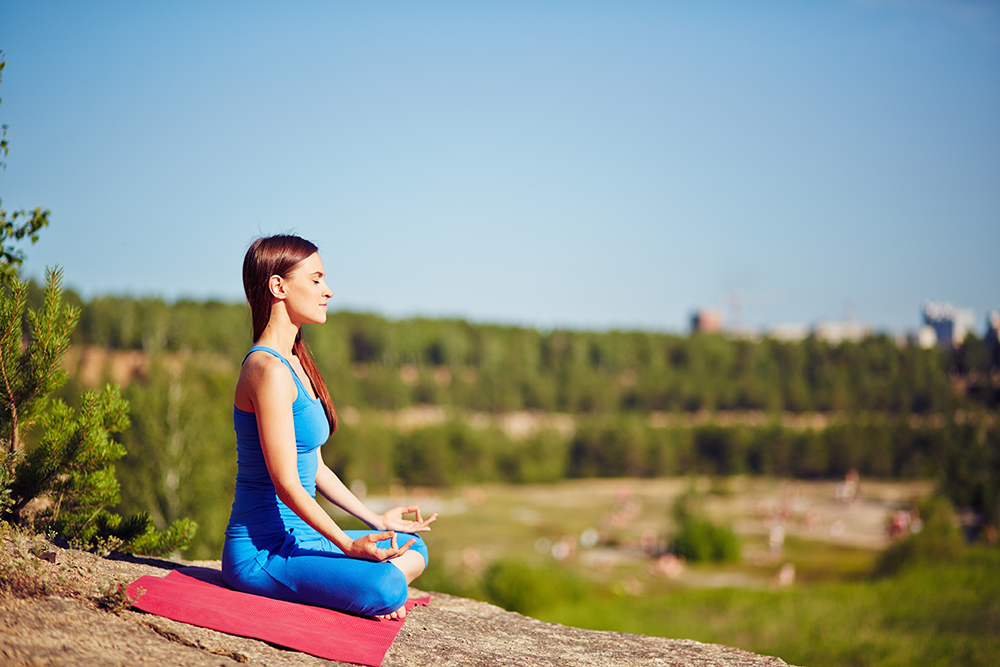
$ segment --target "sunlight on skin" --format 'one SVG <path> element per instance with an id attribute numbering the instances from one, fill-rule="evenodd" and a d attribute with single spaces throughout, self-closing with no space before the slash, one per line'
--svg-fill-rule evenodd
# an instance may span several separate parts
<path id="1" fill-rule="evenodd" d="M 411 584 L 424 570 L 426 565 L 422 555 L 414 551 L 408 551 L 400 556 L 389 561 L 391 563 L 401 570 L 406 577 L 407 584 Z M 375 616 L 381 620 L 405 619 L 406 613 L 405 602 L 403 606 L 389 614 Z"/>

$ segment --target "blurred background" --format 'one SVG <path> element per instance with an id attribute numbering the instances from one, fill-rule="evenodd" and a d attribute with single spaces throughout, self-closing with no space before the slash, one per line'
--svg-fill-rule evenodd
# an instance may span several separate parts
<path id="1" fill-rule="evenodd" d="M 66 359 L 68 403 L 108 381 L 120 384 L 131 404 L 132 427 L 120 435 L 130 454 L 117 464 L 124 511 L 148 511 L 161 527 L 185 515 L 200 525 L 188 559 L 218 559 L 236 477 L 231 394 L 251 334 L 239 276 L 243 252 L 257 235 L 293 231 L 319 244 L 334 294 L 327 324 L 304 332 L 338 407 L 342 427 L 324 448 L 326 461 L 374 508 L 413 501 L 442 514 L 429 538 L 434 560 L 420 587 L 485 599 L 532 616 L 580 626 L 713 641 L 776 655 L 793 664 L 987 664 L 1000 648 L 997 528 L 1000 511 L 1000 264 L 1000 6 L 996 2 L 840 1 L 817 3 L 295 3 L 1 3 L 0 44 L 4 58 L 0 113 L 9 146 L 0 185 L 5 210 L 49 208 L 50 223 L 24 251 L 23 276 L 40 282 L 46 266 L 59 265 L 82 316 Z"/>

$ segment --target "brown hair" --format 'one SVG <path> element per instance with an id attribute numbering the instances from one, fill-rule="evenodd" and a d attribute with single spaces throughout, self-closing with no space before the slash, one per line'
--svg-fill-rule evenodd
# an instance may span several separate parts
<path id="1" fill-rule="evenodd" d="M 276 235 L 256 239 L 247 250 L 243 265 L 243 283 L 251 314 L 254 344 L 258 341 L 269 321 L 271 313 L 271 294 L 268 287 L 270 277 L 275 275 L 285 278 L 297 264 L 318 251 L 317 246 L 309 241 L 293 235 Z M 336 431 L 338 422 L 335 408 L 327 387 L 304 342 L 300 328 L 295 338 L 292 351 L 299 360 L 305 372 L 322 403 L 330 426 L 331 433 Z"/>

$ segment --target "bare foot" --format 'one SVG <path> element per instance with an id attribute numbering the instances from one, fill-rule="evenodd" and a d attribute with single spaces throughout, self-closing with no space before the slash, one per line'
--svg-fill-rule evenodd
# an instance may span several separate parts
<path id="1" fill-rule="evenodd" d="M 375 616 L 381 620 L 391 620 L 396 619 L 403 620 L 406 615 L 406 610 L 405 605 L 395 611 L 389 614 Z"/>

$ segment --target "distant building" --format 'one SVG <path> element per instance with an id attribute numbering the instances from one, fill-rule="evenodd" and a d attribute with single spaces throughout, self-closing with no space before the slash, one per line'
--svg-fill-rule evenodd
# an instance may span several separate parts
<path id="1" fill-rule="evenodd" d="M 968 334 L 973 330 L 975 315 L 971 309 L 954 307 L 951 303 L 929 301 L 925 301 L 923 305 L 923 313 L 924 323 L 934 330 L 938 346 L 945 349 L 951 349 L 960 345 Z"/>
<path id="2" fill-rule="evenodd" d="M 814 327 L 813 332 L 817 339 L 823 340 L 833 345 L 838 345 L 845 341 L 858 342 L 871 334 L 871 330 L 868 326 L 853 320 L 844 321 L 826 321 L 820 322 Z"/>
<path id="3" fill-rule="evenodd" d="M 691 328 L 693 332 L 710 333 L 721 333 L 723 326 L 722 314 L 718 310 L 712 309 L 701 309 L 693 314 L 691 320 Z"/>
<path id="4" fill-rule="evenodd" d="M 728 329 L 725 331 L 727 338 L 734 340 L 744 340 L 752 342 L 759 342 L 762 337 L 761 331 L 748 327 L 740 327 L 742 328 Z"/>
<path id="5" fill-rule="evenodd" d="M 995 344 L 1000 342 L 1000 311 L 991 311 L 987 316 L 987 329 L 985 339 L 988 342 Z"/>
<path id="6" fill-rule="evenodd" d="M 984 342 L 987 350 L 990 356 L 991 363 L 994 365 L 1000 365 L 1000 312 L 996 311 L 991 311 L 987 317 L 987 329 Z"/>
<path id="7" fill-rule="evenodd" d="M 793 342 L 803 340 L 810 334 L 810 327 L 805 323 L 783 323 L 771 325 L 767 328 L 767 336 L 774 339 L 789 342 Z"/>
<path id="8" fill-rule="evenodd" d="M 938 340 L 934 327 L 927 325 L 923 325 L 918 331 L 912 342 L 923 349 L 930 349 L 937 346 Z"/>

